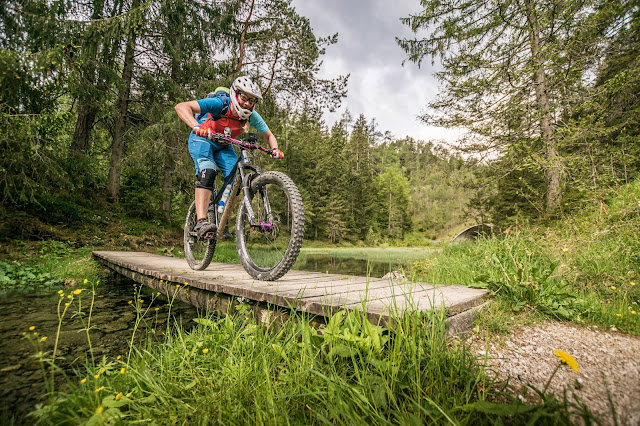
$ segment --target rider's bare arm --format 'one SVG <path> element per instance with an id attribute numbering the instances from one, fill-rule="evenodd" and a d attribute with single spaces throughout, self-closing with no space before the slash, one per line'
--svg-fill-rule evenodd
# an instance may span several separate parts
<path id="1" fill-rule="evenodd" d="M 268 131 L 263 134 L 267 140 L 269 144 L 271 149 L 277 149 L 278 147 L 278 143 L 276 138 L 271 131 L 272 130 L 266 130 Z"/>
<path id="2" fill-rule="evenodd" d="M 192 128 L 200 123 L 195 119 L 194 114 L 200 113 L 201 111 L 200 107 L 197 101 L 193 100 L 191 101 L 181 102 L 175 105 L 175 109 L 180 119 Z"/>

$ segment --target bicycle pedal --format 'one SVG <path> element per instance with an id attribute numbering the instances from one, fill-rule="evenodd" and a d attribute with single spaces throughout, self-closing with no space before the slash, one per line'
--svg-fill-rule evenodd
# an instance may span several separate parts
<path id="1" fill-rule="evenodd" d="M 216 233 L 213 231 L 211 232 L 209 232 L 205 233 L 203 239 L 208 240 L 215 238 Z"/>

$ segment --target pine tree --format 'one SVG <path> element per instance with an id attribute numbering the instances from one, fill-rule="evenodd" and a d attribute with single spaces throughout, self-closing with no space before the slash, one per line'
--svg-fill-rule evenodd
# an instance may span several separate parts
<path id="1" fill-rule="evenodd" d="M 535 163 L 544 175 L 545 197 L 544 209 L 552 213 L 560 206 L 565 172 L 558 131 L 560 117 L 572 104 L 572 97 L 583 90 L 584 78 L 592 69 L 601 45 L 593 27 L 607 28 L 606 19 L 593 24 L 592 15 L 605 1 L 555 1 L 536 3 L 530 1 L 467 1 L 422 1 L 424 11 L 403 21 L 415 31 L 429 28 L 429 35 L 423 39 L 399 40 L 399 44 L 409 55 L 409 59 L 420 64 L 425 57 L 441 58 L 443 70 L 436 75 L 442 83 L 443 95 L 429 106 L 435 111 L 422 117 L 424 121 L 438 125 L 466 127 L 474 133 L 466 148 L 470 151 L 506 155 L 512 145 L 521 143 L 528 147 L 523 157 L 513 163 L 517 167 L 523 158 Z M 508 175 L 512 170 L 502 170 L 501 175 Z"/>

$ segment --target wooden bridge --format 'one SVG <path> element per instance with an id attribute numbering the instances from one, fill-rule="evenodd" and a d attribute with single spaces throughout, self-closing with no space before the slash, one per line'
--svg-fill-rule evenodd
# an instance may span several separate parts
<path id="1" fill-rule="evenodd" d="M 398 317 L 408 311 L 422 311 L 445 308 L 448 316 L 449 333 L 455 333 L 467 328 L 473 323 L 475 312 L 482 306 L 488 291 L 458 285 L 440 286 L 423 283 L 411 283 L 401 278 L 375 278 L 297 271 L 291 271 L 278 281 L 273 282 L 253 280 L 240 265 L 213 263 L 204 271 L 191 270 L 184 259 L 157 255 L 143 252 L 94 251 L 92 255 L 109 268 L 140 283 L 147 285 L 171 297 L 176 297 L 188 303 L 204 308 L 225 308 L 214 302 L 220 298 L 236 297 L 327 317 L 341 309 L 365 308 L 371 322 L 386 326 L 391 325 L 394 317 Z"/>

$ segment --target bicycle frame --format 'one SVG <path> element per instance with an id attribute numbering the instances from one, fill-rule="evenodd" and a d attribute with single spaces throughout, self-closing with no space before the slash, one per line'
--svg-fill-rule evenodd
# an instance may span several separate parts
<path id="1" fill-rule="evenodd" d="M 250 182 L 251 177 L 254 173 L 258 175 L 262 173 L 261 168 L 252 164 L 248 154 L 249 150 L 258 150 L 269 153 L 273 151 L 252 143 L 256 138 L 255 134 L 247 134 L 247 141 L 237 140 L 222 134 L 215 134 L 214 140 L 224 141 L 240 146 L 240 154 L 231 172 L 225 179 L 219 191 L 214 191 L 213 200 L 210 201 L 208 211 L 213 213 L 217 228 L 216 239 L 221 241 L 224 237 L 224 230 L 232 211 L 235 207 L 235 203 L 242 189 L 244 196 L 243 202 L 245 205 L 250 226 L 263 232 L 270 232 L 273 228 L 273 218 L 271 209 L 266 192 L 266 188 L 261 188 L 260 192 L 264 205 L 268 220 L 257 222 L 253 209 L 251 205 Z M 225 190 L 228 185 L 232 185 L 230 194 L 221 217 L 218 217 L 217 207 Z"/>

